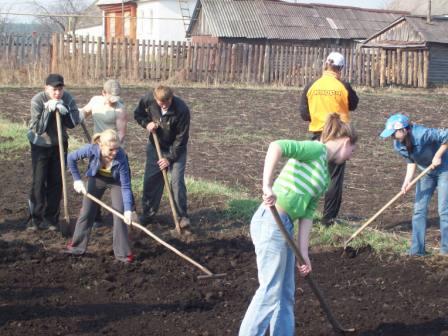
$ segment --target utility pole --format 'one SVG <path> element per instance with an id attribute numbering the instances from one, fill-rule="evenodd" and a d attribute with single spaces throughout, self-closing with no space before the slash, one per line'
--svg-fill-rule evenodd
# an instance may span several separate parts
<path id="1" fill-rule="evenodd" d="M 431 0 L 428 0 L 428 4 L 427 19 L 427 23 L 430 24 L 431 22 Z"/>

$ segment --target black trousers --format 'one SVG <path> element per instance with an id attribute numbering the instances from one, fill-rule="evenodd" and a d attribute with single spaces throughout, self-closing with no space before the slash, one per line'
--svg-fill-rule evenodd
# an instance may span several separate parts
<path id="1" fill-rule="evenodd" d="M 329 170 L 330 178 L 330 184 L 324 198 L 324 206 L 322 220 L 323 223 L 327 223 L 336 218 L 339 212 L 342 202 L 343 185 L 344 179 L 345 169 L 346 163 L 341 164 L 337 164 L 329 162 L 328 166 Z M 321 133 L 312 133 L 312 140 L 320 140 Z"/>
<path id="2" fill-rule="evenodd" d="M 38 225 L 45 220 L 48 224 L 57 226 L 60 212 L 60 203 L 62 196 L 62 179 L 59 152 L 59 146 L 47 147 L 42 147 L 31 144 L 32 172 L 32 183 L 29 198 L 29 202 L 30 214 L 35 224 Z M 68 143 L 64 143 L 64 156 L 66 156 Z"/>

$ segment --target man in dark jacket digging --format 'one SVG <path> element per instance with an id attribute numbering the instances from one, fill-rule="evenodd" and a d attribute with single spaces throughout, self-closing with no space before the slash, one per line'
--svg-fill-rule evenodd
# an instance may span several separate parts
<path id="1" fill-rule="evenodd" d="M 27 229 L 34 230 L 38 228 L 56 230 L 59 219 L 60 209 L 60 202 L 62 195 L 62 180 L 59 149 L 57 126 L 55 113 L 60 113 L 62 126 L 63 148 L 66 155 L 68 144 L 68 135 L 65 128 L 73 128 L 82 121 L 74 98 L 64 88 L 64 78 L 58 74 L 50 74 L 46 79 L 44 91 L 37 94 L 31 99 L 31 117 L 27 135 L 31 147 L 32 169 L 32 184 L 28 203 L 30 218 Z"/>
<path id="2" fill-rule="evenodd" d="M 142 202 L 142 214 L 139 221 L 145 225 L 150 224 L 159 207 L 164 187 L 162 170 L 167 169 L 171 172 L 171 186 L 177 213 L 180 218 L 180 225 L 183 230 L 191 225 L 187 213 L 187 193 L 184 176 L 187 156 L 187 146 L 189 137 L 190 115 L 189 108 L 183 100 L 173 94 L 171 88 L 161 85 L 156 88 L 153 93 L 149 93 L 142 98 L 134 112 L 134 117 L 137 122 L 150 133 L 156 134 L 159 140 L 162 154 L 162 158 L 159 160 L 155 146 L 153 136 L 149 137 L 144 178 Z"/>

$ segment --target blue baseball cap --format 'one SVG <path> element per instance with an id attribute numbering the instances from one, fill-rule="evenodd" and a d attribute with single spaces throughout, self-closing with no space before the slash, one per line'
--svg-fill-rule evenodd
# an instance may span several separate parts
<path id="1" fill-rule="evenodd" d="M 385 125 L 385 128 L 380 135 L 383 139 L 389 137 L 394 134 L 396 130 L 402 129 L 408 127 L 410 123 L 408 117 L 402 114 L 397 113 L 388 118 Z"/>

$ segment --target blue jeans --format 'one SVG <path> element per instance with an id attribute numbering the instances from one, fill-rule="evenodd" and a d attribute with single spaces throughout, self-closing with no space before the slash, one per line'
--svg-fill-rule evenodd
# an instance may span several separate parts
<path id="1" fill-rule="evenodd" d="M 270 210 L 261 205 L 253 216 L 250 229 L 253 242 L 255 246 L 258 274 L 259 286 L 249 306 L 241 325 L 239 332 L 240 336 L 263 336 L 270 325 L 270 335 L 287 336 L 294 335 L 295 326 L 294 315 L 295 269 L 295 257 L 293 252 L 279 230 Z M 283 213 L 279 213 L 287 231 L 293 236 L 293 224 L 290 217 Z"/>
<path id="2" fill-rule="evenodd" d="M 439 172 L 435 171 L 428 174 L 420 179 L 416 187 L 416 194 L 414 206 L 414 212 L 412 220 L 412 240 L 409 255 L 425 255 L 425 238 L 426 232 L 428 207 L 432 196 L 437 186 L 438 198 L 438 209 L 440 221 L 441 240 L 440 245 L 440 254 L 448 254 L 448 171 Z"/>

